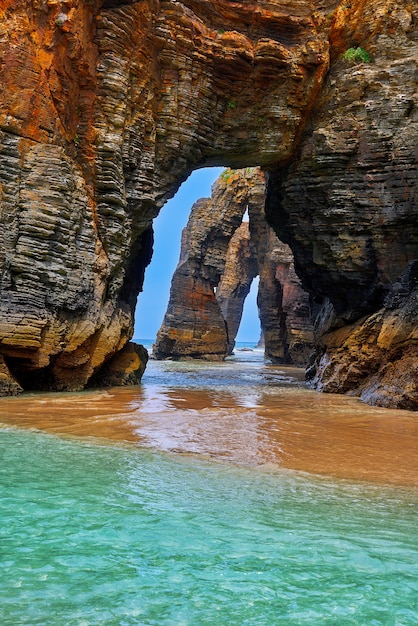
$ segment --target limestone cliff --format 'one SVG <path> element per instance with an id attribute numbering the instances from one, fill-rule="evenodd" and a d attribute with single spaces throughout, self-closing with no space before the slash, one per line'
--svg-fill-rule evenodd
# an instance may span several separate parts
<path id="1" fill-rule="evenodd" d="M 364 318 L 370 342 L 378 342 L 378 327 L 366 321 L 376 315 L 397 317 L 401 326 L 417 318 L 413 287 L 407 304 L 386 304 L 397 283 L 411 284 L 402 277 L 409 262 L 418 257 L 416 182 L 417 109 L 416 76 L 418 7 L 409 0 L 264 0 L 245 2 L 222 0 L 66 0 L 3 0 L 0 9 L 0 340 L 2 388 L 79 389 L 94 376 L 97 385 L 103 367 L 107 362 L 107 382 L 112 359 L 132 338 L 135 303 L 152 250 L 152 218 L 194 168 L 213 164 L 240 167 L 260 165 L 269 170 L 268 209 L 272 225 L 294 251 L 296 271 L 315 299 L 324 303 L 321 332 L 346 325 L 355 343 L 357 325 Z M 402 363 L 416 363 L 417 339 L 410 332 L 394 352 L 382 348 L 382 359 L 394 363 L 391 385 L 402 390 Z M 362 396 L 373 402 L 392 403 L 386 391 L 389 371 L 371 370 L 367 360 L 361 368 L 364 385 L 374 392 Z M 326 340 L 319 342 L 315 379 L 326 388 L 327 375 L 319 361 L 341 362 L 341 353 Z M 372 62 L 351 64 L 340 58 L 349 47 L 367 50 Z M 417 408 L 417 388 L 414 376 L 408 384 L 410 406 Z"/>

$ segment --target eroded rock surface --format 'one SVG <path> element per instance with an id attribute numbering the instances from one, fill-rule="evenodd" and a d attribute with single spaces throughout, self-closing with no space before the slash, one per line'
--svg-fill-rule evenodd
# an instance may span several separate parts
<path id="1" fill-rule="evenodd" d="M 41 0 L 4 1 L 0 8 L 0 175 L 1 192 L 0 289 L 0 350 L 8 366 L 24 388 L 79 389 L 131 339 L 135 302 L 152 249 L 151 220 L 193 168 L 212 163 L 234 165 L 268 164 L 291 156 L 294 142 L 328 67 L 330 19 L 320 1 L 313 13 L 311 2 L 228 2 L 224 0 L 145 0 L 138 2 L 69 0 L 64 3 Z"/>
<path id="2" fill-rule="evenodd" d="M 201 199 L 194 205 L 187 225 L 183 233 L 180 260 L 173 277 L 168 308 L 153 350 L 155 358 L 223 358 L 233 351 L 245 301 L 254 278 L 260 276 L 257 301 L 267 358 L 275 363 L 284 363 L 305 366 L 313 348 L 313 327 L 309 296 L 302 288 L 293 266 L 293 256 L 289 247 L 281 242 L 267 223 L 264 216 L 265 193 L 265 178 L 259 168 L 246 168 L 241 171 L 227 168 L 214 184 L 211 199 Z M 248 210 L 249 221 L 240 221 Z"/>
<path id="3" fill-rule="evenodd" d="M 22 387 L 15 379 L 5 363 L 3 358 L 0 355 L 0 396 L 9 395 L 17 395 L 23 391 Z"/>
<path id="4" fill-rule="evenodd" d="M 193 168 L 213 164 L 240 167 L 261 165 L 269 170 L 268 203 L 271 224 L 295 253 L 295 267 L 305 287 L 328 307 L 328 331 L 385 312 L 384 300 L 411 260 L 418 258 L 417 221 L 417 111 L 416 78 L 418 6 L 408 0 L 318 0 L 235 2 L 224 0 L 101 1 L 3 0 L 0 11 L 0 353 L 7 369 L 23 388 L 76 389 L 83 387 L 132 337 L 135 302 L 152 249 L 152 219 Z M 354 45 L 369 51 L 372 62 L 347 65 L 339 56 Z M 416 339 L 410 336 L 405 342 L 412 360 L 416 358 Z M 386 386 L 387 374 L 379 375 L 373 389 Z M 326 372 L 317 384 L 326 385 Z"/>
<path id="5" fill-rule="evenodd" d="M 183 230 L 180 259 L 172 279 L 168 308 L 153 348 L 153 353 L 156 358 L 197 358 L 224 359 L 228 350 L 228 337 L 224 318 L 214 290 L 217 286 L 224 271 L 228 248 L 232 237 L 240 225 L 247 206 L 248 198 L 248 182 L 245 176 L 237 177 L 235 185 L 231 185 L 228 176 L 221 176 L 213 185 L 211 198 L 198 200 L 193 206 L 186 228 Z"/>
<path id="6" fill-rule="evenodd" d="M 143 346 L 133 342 L 129 342 L 109 360 L 105 364 L 98 372 L 97 374 L 90 379 L 89 385 L 95 387 L 106 387 L 130 385 L 136 385 L 140 382 L 148 360 L 148 352 Z"/>
<path id="7" fill-rule="evenodd" d="M 253 192 L 248 207 L 250 222 L 251 238 L 256 248 L 259 282 L 257 298 L 265 355 L 270 362 L 292 364 L 303 367 L 307 364 L 313 348 L 313 313 L 311 309 L 309 294 L 302 288 L 301 282 L 294 270 L 293 255 L 289 246 L 280 241 L 273 230 L 266 221 L 265 212 L 265 180 L 256 169 L 254 176 L 259 179 L 257 194 Z"/>
<path id="8" fill-rule="evenodd" d="M 258 275 L 258 265 L 256 248 L 250 237 L 249 221 L 244 221 L 235 232 L 231 239 L 227 252 L 225 262 L 225 268 L 215 294 L 226 326 L 228 347 L 228 354 L 232 355 L 235 345 L 235 341 L 242 317 L 245 300 L 249 293 L 253 279 Z"/>
<path id="9" fill-rule="evenodd" d="M 383 307 L 377 312 L 362 319 L 355 323 L 327 333 L 321 337 L 317 359 L 308 372 L 314 385 L 322 391 L 335 392 L 345 392 L 360 396 L 365 401 L 376 405 L 416 410 L 418 397 L 418 327 L 417 322 L 418 300 L 418 261 L 410 263 L 399 281 L 395 283 L 391 291 L 385 299 Z"/>
<path id="10" fill-rule="evenodd" d="M 271 174 L 269 188 L 268 213 L 280 236 L 291 245 L 304 286 L 324 302 L 326 312 L 318 329 L 318 335 L 329 332 L 320 343 L 326 352 L 318 357 L 313 383 L 321 390 L 357 393 L 368 401 L 389 406 L 402 406 L 402 395 L 408 408 L 418 409 L 417 380 L 418 343 L 411 327 L 417 324 L 418 308 L 412 295 L 405 313 L 404 303 L 387 310 L 384 299 L 403 274 L 408 263 L 418 258 L 418 172 L 416 151 L 418 131 L 417 60 L 417 5 L 406 2 L 353 2 L 339 8 L 331 35 L 335 59 L 314 108 L 309 126 L 303 134 L 299 156 L 288 166 Z M 336 55 L 352 44 L 368 49 L 372 63 L 347 63 Z M 401 341 L 383 340 L 395 319 L 404 330 Z M 348 21 L 343 11 L 350 13 Z"/>
<path id="11" fill-rule="evenodd" d="M 294 271 L 293 255 L 289 247 L 278 239 L 274 232 L 270 228 L 266 234 L 266 248 L 261 256 L 258 301 L 261 325 L 264 341 L 265 357 L 273 363 L 282 363 L 305 367 L 310 359 L 314 344 L 313 313 L 309 294 L 302 288 L 300 280 Z"/>

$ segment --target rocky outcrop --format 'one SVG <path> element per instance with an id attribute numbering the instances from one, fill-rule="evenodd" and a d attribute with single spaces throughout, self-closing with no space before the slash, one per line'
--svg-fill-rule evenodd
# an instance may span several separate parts
<path id="1" fill-rule="evenodd" d="M 13 376 L 5 363 L 3 358 L 0 355 L 0 396 L 9 395 L 17 395 L 23 391 L 22 387 L 20 385 Z"/>
<path id="2" fill-rule="evenodd" d="M 236 184 L 231 186 L 229 176 L 220 176 L 213 186 L 211 198 L 198 200 L 193 206 L 187 225 L 182 234 L 182 242 L 179 262 L 172 279 L 168 308 L 153 347 L 153 354 L 157 359 L 168 358 L 196 358 L 223 359 L 227 353 L 228 338 L 224 318 L 214 290 L 217 286 L 224 271 L 227 252 L 232 236 L 240 225 L 248 203 L 248 182 L 245 176 L 236 176 Z"/>
<path id="3" fill-rule="evenodd" d="M 228 355 L 232 355 L 235 345 L 235 341 L 242 317 L 245 300 L 249 293 L 253 279 L 258 275 L 258 268 L 256 248 L 250 237 L 249 222 L 245 221 L 241 224 L 232 237 L 227 252 L 225 262 L 225 268 L 220 281 L 216 289 L 216 299 L 219 304 L 226 327 L 228 347 Z"/>
<path id="4" fill-rule="evenodd" d="M 148 360 L 148 352 L 143 346 L 130 341 L 123 349 L 118 352 L 109 360 L 105 364 L 96 375 L 91 378 L 89 382 L 89 387 L 107 387 L 131 385 L 136 385 L 140 382 Z"/>
<path id="5" fill-rule="evenodd" d="M 132 338 L 135 302 L 152 249 L 151 220 L 193 168 L 220 163 L 236 166 L 271 163 L 291 157 L 294 142 L 328 68 L 330 20 L 320 2 L 313 12 L 311 3 L 229 2 L 225 0 L 145 1 L 69 0 L 64 3 L 46 0 L 5 1 L 0 8 L 0 182 L 1 196 L 0 263 L 0 354 L 23 388 L 80 389 Z"/>
<path id="6" fill-rule="evenodd" d="M 309 296 L 302 288 L 293 266 L 293 257 L 289 247 L 279 240 L 264 218 L 265 180 L 260 168 L 247 168 L 242 170 L 226 169 L 215 183 L 211 198 L 199 200 L 193 207 L 187 226 L 183 233 L 180 260 L 173 277 L 168 308 L 153 349 L 155 358 L 197 358 L 222 359 L 233 351 L 245 301 L 254 278 L 259 275 L 258 303 L 261 326 L 265 342 L 265 356 L 275 363 L 284 363 L 305 366 L 313 348 L 313 326 Z M 250 221 L 240 222 L 247 209 Z"/>
<path id="7" fill-rule="evenodd" d="M 266 246 L 261 257 L 258 302 L 261 326 L 263 332 L 265 355 L 267 359 L 274 363 L 282 363 L 305 367 L 310 359 L 314 344 L 313 314 L 309 294 L 303 289 L 299 278 L 295 273 L 292 253 L 289 247 L 280 241 L 270 228 L 266 234 Z"/>
<path id="8" fill-rule="evenodd" d="M 313 314 L 309 295 L 301 286 L 300 280 L 294 271 L 293 256 L 289 246 L 281 242 L 267 224 L 262 229 L 264 240 L 256 236 L 257 246 L 250 233 L 250 223 L 244 221 L 232 238 L 227 254 L 225 269 L 216 293 L 226 325 L 228 337 L 228 354 L 232 354 L 240 324 L 246 297 L 249 293 L 253 279 L 259 275 L 259 282 L 257 300 L 262 336 L 262 341 L 259 346 L 264 349 L 266 359 L 274 363 L 288 364 L 305 367 L 310 359 L 314 345 Z M 260 204 L 260 214 L 263 215 L 264 205 Z M 251 234 L 256 230 L 252 221 Z M 253 208 L 252 218 L 256 213 Z"/>
<path id="9" fill-rule="evenodd" d="M 259 275 L 257 302 L 266 358 L 274 363 L 285 363 L 304 367 L 307 363 L 313 348 L 313 321 L 309 295 L 302 287 L 299 279 L 294 270 L 292 253 L 289 247 L 280 241 L 265 219 L 265 178 L 259 168 L 247 168 L 243 170 L 227 171 L 223 174 L 232 188 L 240 178 L 244 177 L 248 186 L 247 208 L 249 217 L 249 231 L 250 247 L 248 260 L 232 247 L 232 239 L 224 275 L 215 295 L 220 302 L 229 333 L 229 351 L 233 347 L 241 318 L 245 298 L 248 293 L 252 278 Z M 228 269 L 230 265 L 235 280 L 228 289 Z M 235 312 L 228 320 L 229 308 Z M 242 299 L 235 297 L 239 292 Z"/>
<path id="10" fill-rule="evenodd" d="M 300 280 L 294 271 L 293 256 L 289 246 L 280 241 L 265 219 L 265 189 L 260 190 L 249 205 L 251 239 L 255 245 L 258 265 L 259 283 L 257 300 L 264 348 L 266 358 L 274 363 L 286 363 L 303 367 L 307 364 L 313 348 L 313 314 L 308 293 L 302 288 Z M 256 170 L 253 175 L 260 176 Z"/>
<path id="11" fill-rule="evenodd" d="M 152 250 L 152 218 L 193 169 L 204 165 L 263 166 L 268 172 L 268 214 L 276 232 L 294 251 L 296 272 L 323 311 L 317 334 L 372 320 L 374 315 L 389 316 L 385 300 L 411 260 L 418 258 L 416 182 L 417 107 L 416 76 L 418 7 L 408 0 L 319 0 L 236 2 L 225 0 L 102 0 L 57 2 L 53 0 L 5 0 L 0 6 L 0 352 L 5 367 L 23 388 L 79 389 L 101 370 L 132 338 L 135 303 Z M 367 50 L 371 63 L 346 61 L 340 56 L 352 47 Z M 413 354 L 417 341 L 408 335 L 402 354 Z M 382 371 L 372 384 L 384 391 L 388 374 Z M 317 360 L 318 384 L 326 387 L 328 367 L 322 371 Z M 399 305 L 398 316 L 407 327 L 410 314 Z M 396 357 L 395 372 L 402 371 L 403 357 Z"/>
<path id="12" fill-rule="evenodd" d="M 418 261 L 409 264 L 399 282 L 395 283 L 391 291 L 385 299 L 383 307 L 376 313 L 369 315 L 355 323 L 329 332 L 322 336 L 315 363 L 308 371 L 308 377 L 319 390 L 331 392 L 348 393 L 360 396 L 364 401 L 382 406 L 416 410 L 418 395 L 418 329 L 417 322 L 418 300 Z"/>
<path id="13" fill-rule="evenodd" d="M 296 266 L 306 288 L 325 304 L 318 328 L 321 347 L 311 373 L 315 387 L 323 390 L 356 393 L 368 402 L 418 409 L 416 362 L 418 358 L 417 338 L 412 329 L 417 319 L 416 297 L 411 293 L 408 303 L 388 307 L 386 298 L 403 275 L 406 265 L 418 256 L 417 146 L 418 121 L 416 69 L 417 47 L 417 7 L 408 3 L 383 1 L 370 3 L 354 2 L 338 8 L 331 37 L 335 57 L 325 84 L 312 112 L 310 125 L 304 132 L 298 157 L 287 167 L 274 172 L 270 175 L 267 208 L 270 219 L 282 239 L 290 244 L 295 255 Z M 349 63 L 337 55 L 353 44 L 368 50 L 372 62 Z"/>

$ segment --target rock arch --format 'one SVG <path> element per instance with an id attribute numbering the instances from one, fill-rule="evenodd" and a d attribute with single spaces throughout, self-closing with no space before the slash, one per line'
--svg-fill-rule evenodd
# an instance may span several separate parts
<path id="1" fill-rule="evenodd" d="M 313 314 L 309 294 L 302 289 L 299 278 L 295 274 L 292 254 L 288 246 L 280 241 L 265 220 L 265 177 L 259 168 L 246 168 L 242 170 L 226 169 L 213 185 L 211 197 L 199 200 L 193 205 L 187 225 L 183 231 L 180 259 L 173 276 L 168 307 L 152 352 L 156 358 L 203 358 L 213 360 L 224 358 L 233 351 L 245 300 L 249 292 L 252 281 L 256 276 L 260 277 L 257 301 L 266 357 L 273 362 L 305 366 L 313 349 Z M 247 211 L 249 221 L 241 221 Z"/>
<path id="2" fill-rule="evenodd" d="M 216 290 L 216 297 L 224 319 L 227 335 L 227 355 L 233 354 L 235 344 L 243 313 L 245 301 L 250 291 L 253 281 L 258 275 L 258 266 L 255 246 L 251 238 L 249 221 L 243 221 L 232 237 L 226 254 L 224 271 Z"/>
<path id="3" fill-rule="evenodd" d="M 372 402 L 416 408 L 416 285 L 414 259 L 418 258 L 416 183 L 417 112 L 415 79 L 417 7 L 409 2 L 388 0 L 339 2 L 318 0 L 237 2 L 218 0 L 67 1 L 63 6 L 44 0 L 2 3 L 0 41 L 0 202 L 0 365 L 3 390 L 8 393 L 19 388 L 80 389 L 94 377 L 99 383 L 101 369 L 126 348 L 132 333 L 135 302 L 152 249 L 152 219 L 192 169 L 212 164 L 239 167 L 261 165 L 269 172 L 267 206 L 270 222 L 295 253 L 296 268 L 306 286 L 325 306 L 320 330 L 346 326 L 320 343 L 313 379 L 325 390 L 352 390 Z M 359 354 L 347 340 L 363 328 L 359 320 L 371 315 L 367 333 L 373 349 Z M 338 57 L 353 44 L 367 49 L 374 63 L 349 65 Z M 381 367 L 395 362 L 395 374 Z M 398 321 L 403 332 L 393 330 Z"/>

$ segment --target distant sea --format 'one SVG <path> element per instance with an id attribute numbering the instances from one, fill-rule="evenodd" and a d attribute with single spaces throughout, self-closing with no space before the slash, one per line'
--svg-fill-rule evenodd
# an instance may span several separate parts
<path id="1" fill-rule="evenodd" d="M 257 347 L 258 341 L 240 341 L 236 343 L 235 350 L 249 349 L 256 350 L 254 349 L 260 350 L 264 350 Z M 143 338 L 138 338 L 134 337 L 134 341 L 146 347 L 148 351 L 152 351 L 152 346 L 155 342 L 155 339 Z"/>

